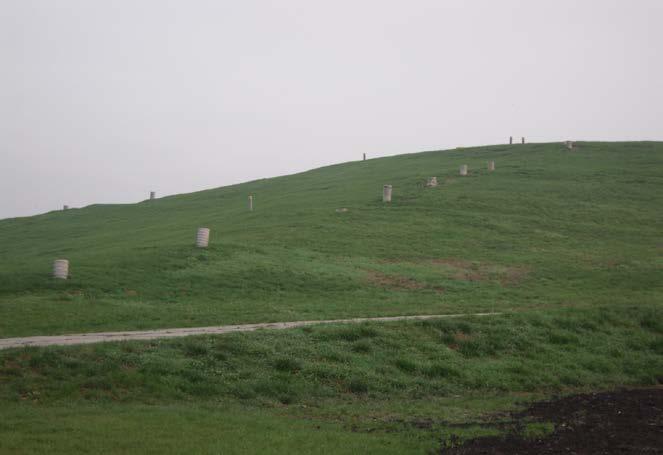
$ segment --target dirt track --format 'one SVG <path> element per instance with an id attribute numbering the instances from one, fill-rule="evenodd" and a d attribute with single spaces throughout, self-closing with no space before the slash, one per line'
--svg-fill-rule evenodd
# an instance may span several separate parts
<path id="1" fill-rule="evenodd" d="M 443 318 L 451 318 L 469 316 L 495 316 L 501 313 L 476 313 L 472 314 L 426 315 L 344 319 L 282 322 L 202 327 L 164 329 L 143 331 L 107 332 L 91 333 L 51 336 L 38 336 L 0 339 L 0 349 L 18 348 L 32 346 L 71 345 L 114 341 L 135 340 L 147 340 L 159 338 L 167 338 L 209 334 L 223 334 L 227 333 L 253 331 L 261 329 L 284 329 L 321 324 L 342 324 L 368 322 L 382 322 L 412 320 L 421 320 Z"/>

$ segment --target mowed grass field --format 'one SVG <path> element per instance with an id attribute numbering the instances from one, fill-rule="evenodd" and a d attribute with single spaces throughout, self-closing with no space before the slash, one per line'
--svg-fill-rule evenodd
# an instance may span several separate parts
<path id="1" fill-rule="evenodd" d="M 464 438 L 501 431 L 510 424 L 504 412 L 550 394 L 661 383 L 663 368 L 663 143 L 580 143 L 573 152 L 558 144 L 505 145 L 429 152 L 341 164 L 293 175 L 128 205 L 101 205 L 0 222 L 0 337 L 314 319 L 492 311 L 503 313 L 494 317 L 308 328 L 170 340 L 0 351 L 0 452 L 145 452 L 264 453 L 424 452 L 441 448 L 455 435 Z M 53 259 L 70 259 L 72 279 L 58 282 L 50 277 Z M 203 251 L 193 246 L 197 227 L 211 228 L 211 247 Z M 393 203 L 381 202 L 382 184 L 393 184 Z M 425 188 L 428 176 L 438 176 L 439 187 Z M 457 175 L 461 164 L 469 164 L 470 176 Z M 249 194 L 254 195 L 254 212 L 247 211 Z M 487 162 L 496 161 L 496 171 L 488 173 Z"/>

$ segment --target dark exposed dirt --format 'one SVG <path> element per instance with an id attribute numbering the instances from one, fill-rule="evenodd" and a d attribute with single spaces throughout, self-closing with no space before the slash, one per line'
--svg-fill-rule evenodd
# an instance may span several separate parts
<path id="1" fill-rule="evenodd" d="M 535 403 L 525 411 L 512 416 L 519 424 L 520 430 L 498 437 L 484 437 L 475 439 L 455 447 L 453 442 L 445 441 L 438 453 L 448 455 L 487 454 L 663 454 L 663 387 L 640 389 L 577 395 L 549 401 Z M 552 422 L 555 426 L 553 432 L 540 437 L 526 438 L 522 430 L 527 422 Z"/>

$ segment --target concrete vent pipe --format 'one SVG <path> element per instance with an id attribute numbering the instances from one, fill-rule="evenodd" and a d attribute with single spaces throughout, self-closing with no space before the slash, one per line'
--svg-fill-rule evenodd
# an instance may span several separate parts
<path id="1" fill-rule="evenodd" d="M 209 228 L 199 228 L 197 232 L 196 239 L 196 246 L 200 248 L 204 248 L 208 247 L 210 230 Z"/>
<path id="2" fill-rule="evenodd" d="M 53 274 L 54 278 L 63 279 L 68 279 L 69 265 L 69 261 L 64 259 L 56 259 L 53 264 Z"/>
<path id="3" fill-rule="evenodd" d="M 467 176 L 468 172 L 468 166 L 466 165 L 461 165 L 460 168 L 460 175 L 463 176 Z"/>
<path id="4" fill-rule="evenodd" d="M 383 188 L 383 202 L 391 202 L 392 198 L 392 185 L 384 185 Z"/>

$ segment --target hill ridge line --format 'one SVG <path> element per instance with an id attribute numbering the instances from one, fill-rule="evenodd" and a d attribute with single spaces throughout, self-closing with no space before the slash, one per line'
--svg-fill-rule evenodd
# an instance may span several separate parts
<path id="1" fill-rule="evenodd" d="M 422 320 L 476 316 L 481 317 L 502 315 L 498 312 L 441 314 L 431 315 L 412 315 L 339 319 L 260 323 L 202 327 L 158 329 L 141 331 L 96 332 L 64 335 L 20 337 L 0 339 L 0 350 L 25 347 L 62 346 L 131 340 L 148 340 L 212 334 L 222 334 L 238 332 L 249 332 L 262 329 L 273 330 L 281 330 L 314 325 L 333 324 L 352 324 L 364 322 L 383 322 L 413 320 Z"/>

